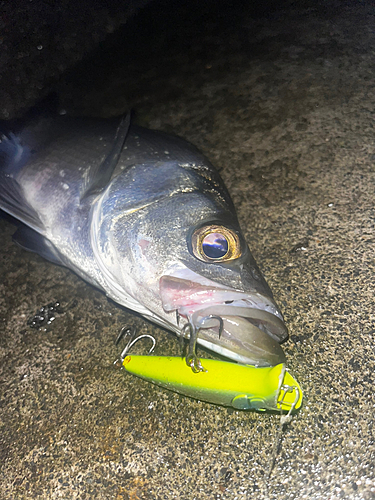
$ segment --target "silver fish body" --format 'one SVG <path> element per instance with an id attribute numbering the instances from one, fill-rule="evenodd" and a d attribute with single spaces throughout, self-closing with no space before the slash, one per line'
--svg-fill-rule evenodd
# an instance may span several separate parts
<path id="1" fill-rule="evenodd" d="M 15 238 L 21 245 L 73 270 L 85 280 L 104 291 L 113 300 L 179 335 L 194 335 L 202 345 L 233 360 L 258 366 L 272 366 L 286 361 L 279 343 L 287 338 L 287 329 L 269 288 L 259 270 L 242 235 L 231 199 L 218 173 L 206 158 L 192 145 L 176 137 L 130 124 L 128 119 L 99 120 L 59 117 L 53 120 L 45 119 L 23 129 L 16 135 L 10 132 L 2 136 L 0 147 L 0 208 L 26 224 L 16 232 Z"/>

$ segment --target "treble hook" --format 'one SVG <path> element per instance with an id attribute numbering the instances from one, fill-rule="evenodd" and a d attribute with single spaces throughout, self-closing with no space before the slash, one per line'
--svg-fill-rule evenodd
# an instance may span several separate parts
<path id="1" fill-rule="evenodd" d="M 179 339 L 180 346 L 181 356 L 183 356 L 184 348 L 184 341 L 186 337 L 187 330 L 190 330 L 189 335 L 189 339 L 192 331 L 192 326 L 190 323 L 186 323 L 182 328 L 181 333 Z"/>
<path id="2" fill-rule="evenodd" d="M 186 356 L 186 364 L 192 369 L 194 373 L 204 372 L 208 371 L 202 366 L 201 360 L 198 357 L 196 353 L 196 349 L 199 327 L 197 331 L 191 323 L 187 323 L 182 330 L 184 337 L 187 329 L 191 330 L 190 331 L 189 340 L 189 347 L 188 352 Z"/>
<path id="3" fill-rule="evenodd" d="M 181 341 L 182 343 L 186 335 L 187 330 L 190 330 L 189 335 L 189 345 L 188 352 L 186 356 L 186 364 L 191 367 L 192 371 L 195 373 L 202 372 L 206 371 L 196 354 L 196 344 L 198 332 L 191 323 L 186 323 L 182 329 L 181 334 Z"/>
<path id="4" fill-rule="evenodd" d="M 208 319 L 215 319 L 219 321 L 219 338 L 220 340 L 224 327 L 223 319 L 219 316 L 217 315 L 211 314 L 202 318 L 199 323 L 200 323 L 198 330 L 198 331 L 202 328 L 204 328 L 203 323 Z M 208 328 L 210 327 L 205 327 Z"/>
<path id="5" fill-rule="evenodd" d="M 136 333 L 136 329 L 132 327 L 123 327 L 120 332 L 116 340 L 116 346 L 122 338 L 128 334 L 130 334 L 130 338 L 127 344 L 123 350 L 120 356 L 121 362 L 123 362 L 130 349 L 134 346 L 135 343 L 144 338 L 148 338 L 152 341 L 152 345 L 148 353 L 149 354 L 153 351 L 156 345 L 156 339 L 151 335 L 147 334 L 143 334 L 135 338 Z"/>
<path id="6" fill-rule="evenodd" d="M 181 332 L 180 339 L 181 347 L 183 347 L 183 341 L 185 337 L 188 329 L 190 330 L 189 335 L 189 345 L 188 352 L 186 358 L 186 364 L 191 367 L 192 371 L 196 373 L 203 371 L 206 371 L 202 365 L 200 360 L 196 354 L 196 346 L 198 335 L 200 330 L 204 328 L 210 328 L 210 326 L 204 327 L 204 323 L 208 320 L 215 319 L 219 321 L 219 337 L 220 339 L 224 326 L 223 320 L 220 316 L 211 314 L 204 317 L 199 321 L 197 329 L 192 323 L 186 323 L 183 327 Z"/>
<path id="7" fill-rule="evenodd" d="M 133 339 L 136 333 L 136 329 L 134 327 L 130 327 L 124 326 L 120 331 L 120 332 L 115 342 L 115 345 L 118 345 L 121 339 L 125 336 L 129 334 Z"/>

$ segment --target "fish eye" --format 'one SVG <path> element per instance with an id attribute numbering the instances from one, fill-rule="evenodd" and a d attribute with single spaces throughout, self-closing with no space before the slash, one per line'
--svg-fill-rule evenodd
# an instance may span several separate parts
<path id="1" fill-rule="evenodd" d="M 224 235 L 220 233 L 216 232 L 214 233 L 210 233 L 203 238 L 202 243 L 202 249 L 205 256 L 212 259 L 219 259 L 224 258 L 227 253 L 228 253 L 229 245 L 228 241 Z"/>
<path id="2" fill-rule="evenodd" d="M 240 242 L 237 233 L 223 226 L 214 225 L 210 225 L 195 230 L 192 236 L 192 248 L 194 256 L 201 260 L 208 262 L 226 262 L 238 258 L 241 254 Z"/>

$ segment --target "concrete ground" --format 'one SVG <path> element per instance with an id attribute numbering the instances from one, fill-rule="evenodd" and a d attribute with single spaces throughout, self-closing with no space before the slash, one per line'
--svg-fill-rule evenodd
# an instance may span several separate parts
<path id="1" fill-rule="evenodd" d="M 171 5 L 158 19 L 152 3 L 137 20 L 65 78 L 56 87 L 63 104 L 77 113 L 112 115 L 133 107 L 139 124 L 176 133 L 197 145 L 216 164 L 233 198 L 245 236 L 284 313 L 291 337 L 284 345 L 288 366 L 304 389 L 304 407 L 284 429 L 279 441 L 279 416 L 241 412 L 196 401 L 163 390 L 122 372 L 115 361 L 120 352 L 114 341 L 122 325 L 135 324 L 141 333 L 150 332 L 158 339 L 157 353 L 178 354 L 177 339 L 117 306 L 73 274 L 15 246 L 10 239 L 15 227 L 7 220 L 0 220 L 0 322 L 0 497 L 6 499 L 110 499 L 123 500 L 174 499 L 335 499 L 367 500 L 375 498 L 374 388 L 375 154 L 374 119 L 375 97 L 374 76 L 375 8 L 362 2 L 329 2 L 273 6 L 271 11 L 256 12 L 245 2 L 226 12 L 223 7 L 175 13 Z M 57 299 L 64 305 L 74 298 L 78 303 L 39 330 L 28 327 L 27 320 L 41 307 Z M 143 22 L 153 37 L 143 44 L 136 35 Z"/>

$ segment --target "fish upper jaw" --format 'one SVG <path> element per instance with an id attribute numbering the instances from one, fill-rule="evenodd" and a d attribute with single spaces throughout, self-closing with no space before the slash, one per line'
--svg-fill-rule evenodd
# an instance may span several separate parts
<path id="1" fill-rule="evenodd" d="M 287 339 L 287 331 L 282 315 L 274 301 L 270 298 L 256 291 L 247 293 L 230 287 L 226 287 L 186 269 L 184 278 L 179 277 L 179 273 L 163 275 L 159 282 L 160 292 L 163 308 L 166 312 L 177 311 L 182 316 L 189 318 L 196 318 L 202 315 L 204 311 L 212 310 L 211 314 L 219 314 L 220 310 L 228 315 L 237 315 L 260 321 L 274 321 L 274 326 L 268 333 L 280 343 Z"/>
<path id="2" fill-rule="evenodd" d="M 279 344 L 287 338 L 288 334 L 287 329 L 280 312 L 272 299 L 255 291 L 248 293 L 218 284 L 189 270 L 168 275 L 163 275 L 159 282 L 161 298 L 164 310 L 168 312 L 177 311 L 179 316 L 185 318 L 185 324 L 190 324 L 194 332 L 198 331 L 197 342 L 219 354 L 239 362 L 261 366 L 272 366 L 285 361 L 285 356 Z"/>

